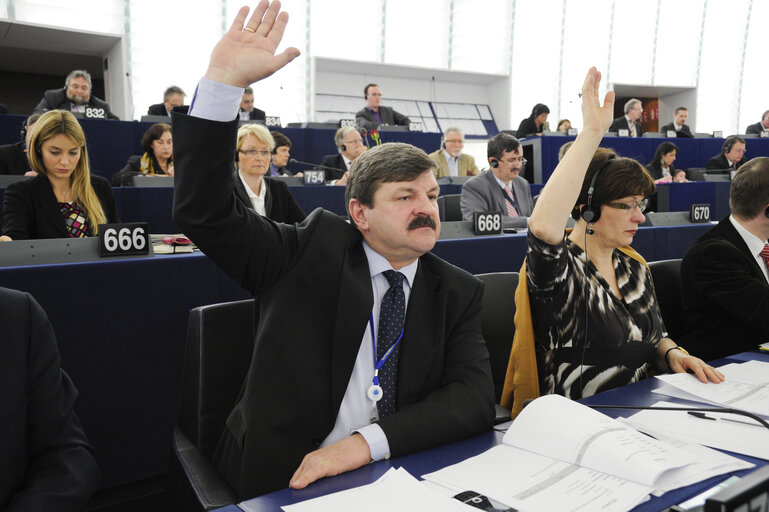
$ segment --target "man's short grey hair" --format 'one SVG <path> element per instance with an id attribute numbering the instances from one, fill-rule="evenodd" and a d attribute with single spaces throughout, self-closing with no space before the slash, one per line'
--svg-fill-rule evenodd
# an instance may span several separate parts
<path id="1" fill-rule="evenodd" d="M 172 95 L 175 94 L 179 94 L 183 96 L 186 96 L 186 94 L 179 86 L 173 85 L 166 89 L 163 96 L 164 100 L 169 100 Z"/>
<path id="2" fill-rule="evenodd" d="M 335 134 L 334 139 L 337 148 L 341 151 L 340 147 L 344 141 L 348 133 L 359 131 L 356 127 L 352 126 L 345 126 L 338 129 Z"/>
<path id="3" fill-rule="evenodd" d="M 70 80 L 74 78 L 82 78 L 86 80 L 90 89 L 92 89 L 92 84 L 91 75 L 85 70 L 72 70 L 68 75 L 65 80 L 65 87 L 68 87 Z"/>
<path id="4" fill-rule="evenodd" d="M 630 98 L 624 105 L 624 113 L 626 114 L 632 109 L 635 104 L 639 104 L 642 102 L 639 100 L 634 98 Z"/>
<path id="5" fill-rule="evenodd" d="M 448 137 L 449 133 L 458 133 L 462 139 L 463 141 L 464 139 L 464 135 L 462 130 L 458 127 L 448 127 L 444 132 L 443 137 L 443 141 L 444 143 L 447 137 Z"/>
<path id="6" fill-rule="evenodd" d="M 244 89 L 244 93 L 242 94 L 248 94 L 253 95 L 254 93 L 253 88 L 249 86 Z"/>

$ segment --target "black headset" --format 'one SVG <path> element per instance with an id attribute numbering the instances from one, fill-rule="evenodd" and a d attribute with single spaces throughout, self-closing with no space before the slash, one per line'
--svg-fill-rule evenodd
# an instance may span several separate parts
<path id="1" fill-rule="evenodd" d="M 340 148 L 342 151 L 346 151 L 347 149 L 346 145 L 343 142 L 340 146 Z"/>
<path id="2" fill-rule="evenodd" d="M 598 177 L 602 172 L 616 157 L 615 155 L 610 155 L 607 160 L 593 175 L 587 191 L 587 203 L 581 212 L 581 217 L 586 223 L 591 224 L 596 222 L 600 219 L 601 213 L 601 205 L 597 204 L 593 205 L 593 201 L 596 183 Z M 589 234 L 593 234 L 593 230 L 588 228 L 587 233 Z"/>
<path id="3" fill-rule="evenodd" d="M 764 213 L 766 217 L 769 217 L 769 207 L 766 208 Z"/>
<path id="4" fill-rule="evenodd" d="M 499 166 L 499 162 L 498 159 L 494 158 L 493 157 L 490 161 L 490 165 L 492 168 L 496 168 Z"/>

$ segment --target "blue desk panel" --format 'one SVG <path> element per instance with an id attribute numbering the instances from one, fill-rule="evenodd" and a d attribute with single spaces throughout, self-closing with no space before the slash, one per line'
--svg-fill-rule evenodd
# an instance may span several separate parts
<path id="1" fill-rule="evenodd" d="M 250 509 L 260 512 L 277 511 L 280 507 L 373 482 L 392 467 L 403 467 L 416 477 L 431 472 L 474 456 L 502 442 L 503 432 L 492 431 L 470 439 L 405 456 L 374 463 L 345 474 L 320 480 L 301 490 L 284 489 L 267 495 L 252 499 L 247 502 Z M 632 405 L 647 406 L 661 399 L 659 395 L 653 395 L 650 391 L 659 386 L 657 379 L 647 380 L 605 392 L 580 401 L 589 405 Z M 729 475 L 721 475 L 681 489 L 671 491 L 660 497 L 655 497 L 633 509 L 634 512 L 657 512 L 675 504 L 681 503 L 726 479 Z M 611 417 L 628 416 L 636 411 L 603 410 Z M 746 456 L 736 455 L 761 467 L 766 465 L 767 461 Z M 216 510 L 231 512 L 239 512 L 240 508 L 233 505 Z M 758 353 L 751 352 L 739 356 L 751 360 Z M 732 473 L 741 476 L 750 473 L 752 469 Z M 666 399 L 684 404 L 686 402 L 666 397 Z M 727 363 L 728 359 L 719 362 Z M 514 465 L 515 460 L 509 462 Z"/>
<path id="2" fill-rule="evenodd" d="M 163 474 L 167 471 L 171 434 L 177 418 L 189 309 L 202 305 L 251 297 L 201 253 L 188 255 L 169 255 L 143 259 L 111 260 L 74 264 L 0 268 L 0 286 L 29 292 L 40 303 L 50 319 L 56 333 L 62 364 L 80 392 L 76 407 L 95 452 L 102 474 L 101 487 L 106 488 Z"/>

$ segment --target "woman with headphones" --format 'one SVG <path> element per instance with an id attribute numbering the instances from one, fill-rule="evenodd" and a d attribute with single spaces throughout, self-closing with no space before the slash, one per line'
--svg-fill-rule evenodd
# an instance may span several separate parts
<path id="1" fill-rule="evenodd" d="M 690 355 L 667 336 L 654 291 L 651 274 L 643 258 L 629 247 L 639 226 L 645 219 L 643 212 L 656 186 L 647 171 L 635 160 L 619 157 L 611 150 L 597 147 L 612 121 L 614 93 L 608 92 L 602 108 L 598 94 L 601 74 L 591 67 L 582 88 L 583 129 L 544 187 L 529 220 L 527 257 L 521 272 L 521 285 L 527 288 L 524 305 L 520 303 L 521 289 L 516 293 L 516 307 L 530 310 L 532 340 L 538 384 L 534 391 L 544 394 L 555 393 L 577 399 L 642 379 L 656 372 L 681 372 L 692 370 L 701 381 L 721 382 L 724 376 L 701 360 Z M 519 402 L 523 397 L 515 389 L 514 369 L 509 367 L 502 400 Z M 566 219 L 571 214 L 576 221 L 573 231 L 565 236 Z M 516 314 L 516 344 L 524 331 Z M 511 367 L 521 350 L 515 348 L 511 357 Z"/>
<path id="2" fill-rule="evenodd" d="M 544 104 L 538 103 L 533 108 L 529 117 L 522 120 L 517 131 L 517 136 L 519 139 L 533 135 L 541 135 L 545 128 L 548 116 L 550 112 L 548 107 Z"/>
<path id="3" fill-rule="evenodd" d="M 42 115 L 35 125 L 30 140 L 28 155 L 31 169 L 39 174 L 35 177 L 8 185 L 4 198 L 2 235 L 0 241 L 31 239 L 97 236 L 99 224 L 119 222 L 115 206 L 115 200 L 109 182 L 103 178 L 91 175 L 89 165 L 84 133 L 76 118 L 69 111 L 51 110 Z"/>

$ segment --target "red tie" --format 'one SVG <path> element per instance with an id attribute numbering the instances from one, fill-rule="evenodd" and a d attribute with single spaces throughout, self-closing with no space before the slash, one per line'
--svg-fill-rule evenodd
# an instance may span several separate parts
<path id="1" fill-rule="evenodd" d="M 765 262 L 769 267 L 769 244 L 765 244 L 763 248 L 760 252 L 759 255 Z"/>
<path id="2" fill-rule="evenodd" d="M 509 217 L 518 217 L 519 215 L 512 203 L 512 202 L 506 199 L 507 213 Z M 512 198 L 512 191 L 509 184 L 504 187 L 505 194 L 506 192 L 507 197 Z"/>

